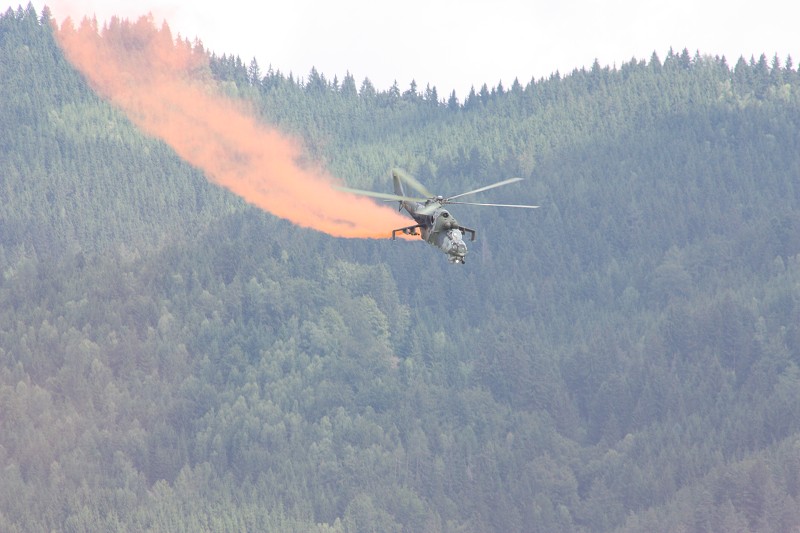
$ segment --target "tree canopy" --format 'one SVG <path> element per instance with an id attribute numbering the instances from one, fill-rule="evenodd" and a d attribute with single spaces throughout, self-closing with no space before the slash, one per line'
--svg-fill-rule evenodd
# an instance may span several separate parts
<path id="1" fill-rule="evenodd" d="M 544 79 L 482 87 L 461 99 L 414 83 L 383 90 L 349 75 L 333 79 L 314 69 L 303 79 L 230 56 L 209 56 L 212 74 L 227 94 L 250 102 L 259 119 L 303 139 L 309 156 L 355 187 L 390 191 L 388 168 L 402 166 L 439 194 L 454 194 L 514 175 L 526 180 L 485 194 L 487 201 L 542 204 L 536 213 L 461 206 L 456 216 L 479 233 L 463 269 L 420 242 L 344 240 L 295 227 L 214 186 L 160 141 L 144 136 L 117 110 L 96 96 L 63 57 L 53 38 L 49 16 L 28 6 L 0 15 L 0 375 L 0 531 L 61 531 L 500 532 L 789 531 L 800 526 L 800 76 L 791 58 L 723 58 L 672 50 L 610 68 L 599 65 Z"/>

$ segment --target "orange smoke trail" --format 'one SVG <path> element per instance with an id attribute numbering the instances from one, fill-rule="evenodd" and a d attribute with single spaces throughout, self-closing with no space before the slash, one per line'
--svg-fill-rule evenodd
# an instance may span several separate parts
<path id="1" fill-rule="evenodd" d="M 302 153 L 298 144 L 252 118 L 233 100 L 214 93 L 215 85 L 211 77 L 206 53 L 192 49 L 188 42 L 174 41 L 166 22 L 159 31 L 150 15 L 132 23 L 114 18 L 100 32 L 95 23 L 85 19 L 77 30 L 68 18 L 56 32 L 57 39 L 67 58 L 88 80 L 94 90 L 123 110 L 140 129 L 165 141 L 186 161 L 203 170 L 211 181 L 227 188 L 254 205 L 291 222 L 339 237 L 364 238 L 386 238 L 391 229 L 407 225 L 410 221 L 393 209 L 333 188 L 333 178 L 323 170 L 305 168 L 298 163 Z"/>

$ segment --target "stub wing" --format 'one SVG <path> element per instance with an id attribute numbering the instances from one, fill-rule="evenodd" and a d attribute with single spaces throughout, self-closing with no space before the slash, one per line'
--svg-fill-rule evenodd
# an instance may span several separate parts
<path id="1" fill-rule="evenodd" d="M 472 229 L 461 226 L 458 226 L 458 228 L 464 235 L 469 234 L 470 236 L 470 241 L 475 241 L 476 235 L 476 231 Z"/>
<path id="2" fill-rule="evenodd" d="M 392 239 L 396 241 L 396 233 L 403 233 L 409 235 L 417 235 L 421 234 L 417 230 L 421 228 L 420 224 L 410 226 L 393 230 L 392 231 Z"/>

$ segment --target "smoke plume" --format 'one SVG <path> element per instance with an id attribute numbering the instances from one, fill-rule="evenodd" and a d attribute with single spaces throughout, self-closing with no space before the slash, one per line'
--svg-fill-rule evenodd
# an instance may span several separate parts
<path id="1" fill-rule="evenodd" d="M 114 18 L 100 30 L 96 22 L 85 19 L 76 29 L 69 18 L 56 31 L 57 39 L 67 58 L 86 78 L 95 91 L 121 109 L 141 130 L 166 142 L 184 160 L 201 169 L 211 181 L 228 189 L 253 204 L 281 218 L 337 237 L 366 238 L 385 238 L 391 229 L 407 225 L 409 221 L 390 207 L 333 188 L 335 179 L 323 170 L 301 162 L 304 154 L 298 143 L 255 119 L 240 103 L 220 94 L 220 88 L 211 77 L 207 53 L 183 40 L 174 40 L 166 23 L 158 30 L 151 15 L 134 22 Z"/>

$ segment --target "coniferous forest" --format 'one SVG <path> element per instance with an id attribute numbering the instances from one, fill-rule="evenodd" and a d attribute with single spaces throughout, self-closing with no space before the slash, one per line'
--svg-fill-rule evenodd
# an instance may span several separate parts
<path id="1" fill-rule="evenodd" d="M 27 6 L 0 17 L 0 531 L 299 532 L 786 532 L 800 529 L 800 76 L 790 57 L 725 58 L 669 49 L 613 67 L 594 66 L 543 79 L 484 86 L 463 98 L 411 83 L 384 90 L 346 74 L 342 80 L 313 70 L 302 78 L 232 56 L 209 53 L 210 71 L 228 95 L 249 102 L 259 119 L 303 140 L 309 155 L 354 187 L 389 192 L 391 167 L 403 167 L 437 193 L 454 194 L 517 175 L 526 181 L 484 193 L 479 201 L 541 204 L 535 212 L 453 205 L 460 222 L 479 231 L 466 265 L 450 265 L 441 253 L 419 241 L 338 239 L 282 221 L 211 183 L 161 141 L 143 135 L 116 109 L 93 93 L 55 44 L 49 13 Z"/>

